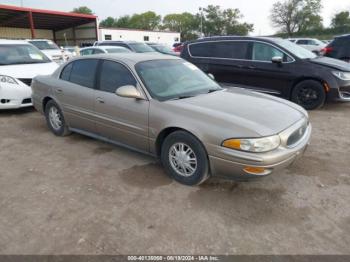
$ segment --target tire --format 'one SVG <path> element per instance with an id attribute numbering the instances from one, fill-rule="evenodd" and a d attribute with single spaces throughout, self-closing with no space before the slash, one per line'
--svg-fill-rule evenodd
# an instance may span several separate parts
<path id="1" fill-rule="evenodd" d="M 291 100 L 296 103 L 303 107 L 307 110 L 313 110 L 319 108 L 320 108 L 324 105 L 326 98 L 326 94 L 323 85 L 319 82 L 312 80 L 306 80 L 296 85 L 293 90 Z"/>
<path id="2" fill-rule="evenodd" d="M 68 127 L 65 122 L 63 114 L 60 108 L 57 104 L 57 103 L 52 100 L 51 100 L 46 104 L 45 109 L 45 115 L 47 124 L 50 130 L 57 136 L 66 136 L 70 134 L 71 133 L 68 128 Z M 56 115 L 56 121 L 52 118 L 55 113 Z"/>
<path id="3" fill-rule="evenodd" d="M 188 132 L 182 131 L 177 131 L 167 136 L 161 147 L 161 162 L 168 175 L 179 183 L 190 186 L 198 185 L 202 183 L 210 177 L 208 156 L 204 147 L 198 139 Z M 183 145 L 183 152 L 181 149 L 181 145 Z M 183 154 L 186 150 L 188 154 Z M 194 159 L 196 160 L 196 164 L 194 164 Z M 182 152 L 182 154 L 178 153 Z"/>

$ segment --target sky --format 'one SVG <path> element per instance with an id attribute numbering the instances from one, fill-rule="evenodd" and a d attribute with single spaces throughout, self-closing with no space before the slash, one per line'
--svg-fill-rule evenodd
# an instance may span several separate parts
<path id="1" fill-rule="evenodd" d="M 71 11 L 74 7 L 83 6 L 88 6 L 101 20 L 109 16 L 116 17 L 127 14 L 141 13 L 150 10 L 162 15 L 170 13 L 176 13 L 187 12 L 196 13 L 199 7 L 204 7 L 210 4 L 215 5 L 219 5 L 224 8 L 238 8 L 244 16 L 243 21 L 253 23 L 255 30 L 252 35 L 269 35 L 274 33 L 276 29 L 272 27 L 269 18 L 271 7 L 276 0 L 170 0 L 151 0 L 147 1 L 135 0 L 0 0 L 0 4 L 7 4 L 20 6 L 22 2 L 24 7 L 28 7 L 53 10 L 66 11 Z M 350 0 L 322 0 L 323 6 L 322 16 L 324 20 L 324 25 L 329 26 L 332 16 L 339 11 L 350 10 Z"/>

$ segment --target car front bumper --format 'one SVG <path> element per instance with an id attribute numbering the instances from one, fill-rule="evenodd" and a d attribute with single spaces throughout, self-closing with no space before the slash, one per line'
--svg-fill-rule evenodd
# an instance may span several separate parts
<path id="1" fill-rule="evenodd" d="M 350 81 L 346 81 L 337 79 L 336 82 L 331 85 L 332 86 L 336 88 L 330 88 L 329 92 L 327 94 L 327 98 L 329 101 L 333 101 L 350 102 Z"/>
<path id="2" fill-rule="evenodd" d="M 312 130 L 311 124 L 309 124 L 303 136 L 294 147 L 285 146 L 285 143 L 291 134 L 300 128 L 301 122 L 294 125 L 281 133 L 280 134 L 281 140 L 282 142 L 279 148 L 270 152 L 264 153 L 250 153 L 238 151 L 222 147 L 220 147 L 220 153 L 213 155 L 209 155 L 209 158 L 211 173 L 214 176 L 228 179 L 241 180 L 266 176 L 276 171 L 287 167 L 294 163 L 298 158 L 302 157 L 308 146 L 310 141 Z M 252 173 L 245 171 L 246 167 L 263 168 L 264 172 L 260 174 Z"/>
<path id="3" fill-rule="evenodd" d="M 33 106 L 33 104 L 31 98 L 31 88 L 25 84 L 13 85 L 2 84 L 0 86 L 0 110 L 3 109 L 16 109 L 20 108 Z"/>

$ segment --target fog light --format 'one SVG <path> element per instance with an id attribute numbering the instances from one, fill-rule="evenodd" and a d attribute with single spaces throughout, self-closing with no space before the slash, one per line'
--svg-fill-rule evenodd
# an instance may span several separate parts
<path id="1" fill-rule="evenodd" d="M 245 172 L 250 174 L 257 175 L 262 175 L 266 174 L 266 170 L 267 171 L 265 168 L 261 167 L 247 167 L 243 169 Z"/>

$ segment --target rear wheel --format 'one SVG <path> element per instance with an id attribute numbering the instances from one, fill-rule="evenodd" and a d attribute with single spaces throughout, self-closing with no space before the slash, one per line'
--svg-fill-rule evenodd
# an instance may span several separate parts
<path id="1" fill-rule="evenodd" d="M 168 136 L 163 143 L 161 151 L 161 160 L 164 167 L 170 177 L 182 184 L 191 186 L 200 184 L 209 178 L 209 161 L 205 149 L 199 140 L 189 133 L 184 131 L 176 131 Z"/>
<path id="2" fill-rule="evenodd" d="M 64 117 L 61 110 L 57 104 L 57 103 L 52 100 L 51 100 L 46 104 L 45 109 L 45 113 L 47 124 L 51 131 L 57 136 L 65 136 L 70 134 L 71 133 L 68 128 L 68 127 L 65 122 Z"/>
<path id="3" fill-rule="evenodd" d="M 326 96 L 326 94 L 322 84 L 316 81 L 312 80 L 306 80 L 296 85 L 292 93 L 292 101 L 298 104 L 308 110 L 311 110 L 319 108 L 323 106 L 325 102 Z"/>

